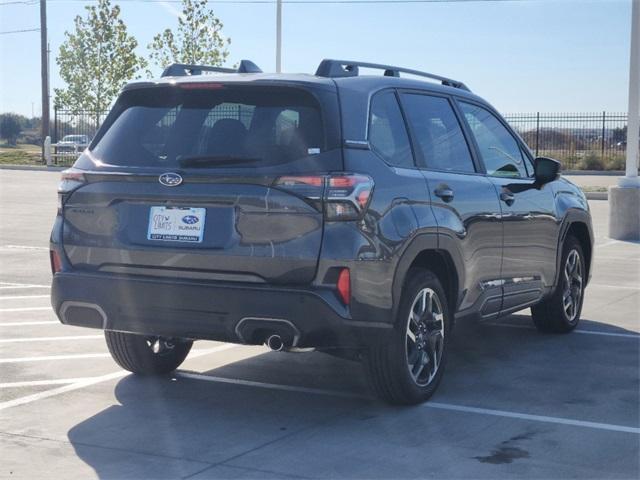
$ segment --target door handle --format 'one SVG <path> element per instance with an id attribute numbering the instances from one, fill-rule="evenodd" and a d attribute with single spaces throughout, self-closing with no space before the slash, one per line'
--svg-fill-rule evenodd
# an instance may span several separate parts
<path id="1" fill-rule="evenodd" d="M 500 193 L 500 198 L 507 206 L 511 206 L 515 201 L 515 195 L 509 191 L 502 191 L 501 195 Z"/>
<path id="2" fill-rule="evenodd" d="M 434 192 L 435 195 L 440 198 L 445 202 L 451 202 L 454 198 L 454 193 L 452 189 L 448 186 L 443 184 L 443 185 L 438 186 Z"/>

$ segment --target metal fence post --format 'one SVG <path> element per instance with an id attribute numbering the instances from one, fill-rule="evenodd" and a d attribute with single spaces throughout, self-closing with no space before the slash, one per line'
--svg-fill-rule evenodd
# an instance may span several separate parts
<path id="1" fill-rule="evenodd" d="M 602 131 L 601 152 L 601 157 L 604 162 L 605 156 L 605 143 L 606 123 L 606 111 L 603 111 L 602 120 Z"/>
<path id="2" fill-rule="evenodd" d="M 53 143 L 57 143 L 58 141 L 58 107 L 54 105 L 54 130 Z"/>
<path id="3" fill-rule="evenodd" d="M 540 112 L 537 112 L 536 117 L 536 148 L 535 146 L 536 157 L 539 156 L 539 144 L 540 124 Z"/>

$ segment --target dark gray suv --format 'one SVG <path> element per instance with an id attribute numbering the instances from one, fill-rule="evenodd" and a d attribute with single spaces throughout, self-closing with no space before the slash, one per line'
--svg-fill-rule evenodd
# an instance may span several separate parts
<path id="1" fill-rule="evenodd" d="M 466 317 L 494 319 L 531 306 L 534 324 L 544 332 L 568 332 L 577 325 L 591 266 L 593 236 L 588 206 L 582 191 L 559 175 L 559 163 L 547 158 L 534 159 L 524 142 L 488 103 L 471 93 L 463 83 L 427 73 L 392 66 L 324 59 L 315 75 L 264 74 L 252 63 L 244 60 L 236 70 L 190 65 L 171 65 L 160 80 L 127 84 L 87 151 L 61 177 L 59 209 L 51 238 L 52 306 L 64 324 L 104 329 L 111 355 L 121 367 L 139 374 L 165 374 L 179 367 L 197 338 L 247 344 L 267 344 L 271 349 L 291 351 L 311 348 L 362 361 L 375 391 L 389 402 L 407 404 L 429 399 L 442 377 L 454 321 Z M 381 70 L 383 75 L 359 75 L 360 69 Z"/>

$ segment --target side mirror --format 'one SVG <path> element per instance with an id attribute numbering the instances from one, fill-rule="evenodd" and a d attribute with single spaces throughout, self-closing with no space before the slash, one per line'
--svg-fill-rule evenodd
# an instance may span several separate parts
<path id="1" fill-rule="evenodd" d="M 545 157 L 537 157 L 534 161 L 534 173 L 536 184 L 542 185 L 556 180 L 559 176 L 561 168 L 561 164 L 559 161 Z"/>

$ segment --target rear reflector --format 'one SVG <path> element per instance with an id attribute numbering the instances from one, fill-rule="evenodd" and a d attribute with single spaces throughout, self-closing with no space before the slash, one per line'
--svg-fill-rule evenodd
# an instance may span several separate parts
<path id="1" fill-rule="evenodd" d="M 62 262 L 60 256 L 58 252 L 54 250 L 50 250 L 50 259 L 52 274 L 60 273 L 58 272 L 62 271 Z"/>
<path id="2" fill-rule="evenodd" d="M 347 268 L 343 268 L 340 272 L 338 276 L 337 285 L 337 290 L 341 300 L 346 305 L 350 305 L 350 299 L 351 295 L 350 290 L 350 270 Z"/>

